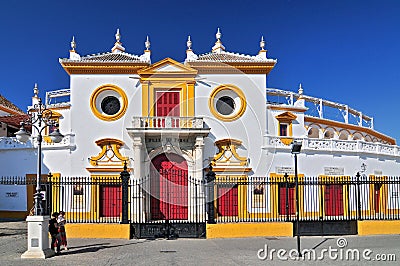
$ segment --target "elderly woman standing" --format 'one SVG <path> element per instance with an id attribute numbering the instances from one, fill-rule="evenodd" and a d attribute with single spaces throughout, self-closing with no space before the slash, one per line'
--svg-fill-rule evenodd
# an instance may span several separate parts
<path id="1" fill-rule="evenodd" d="M 60 211 L 57 220 L 58 223 L 61 240 L 61 245 L 65 246 L 64 247 L 64 250 L 68 250 L 67 245 L 67 240 L 65 228 L 66 221 L 65 217 L 65 213 L 64 211 Z"/>

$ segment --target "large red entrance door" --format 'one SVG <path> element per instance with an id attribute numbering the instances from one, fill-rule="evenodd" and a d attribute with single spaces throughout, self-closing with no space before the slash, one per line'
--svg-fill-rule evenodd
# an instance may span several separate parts
<path id="1" fill-rule="evenodd" d="M 343 185 L 339 185 L 335 184 L 336 185 L 325 185 L 324 201 L 325 203 L 325 215 L 330 216 L 341 216 L 344 214 L 343 205 Z"/>
<path id="2" fill-rule="evenodd" d="M 279 214 L 282 215 L 294 215 L 295 213 L 295 184 L 293 183 L 288 183 L 286 188 L 286 183 L 279 183 Z M 286 211 L 286 203 L 288 203 L 288 211 Z"/>
<path id="3" fill-rule="evenodd" d="M 100 215 L 103 217 L 119 217 L 121 212 L 121 186 L 115 185 L 101 185 L 100 188 Z"/>
<path id="4" fill-rule="evenodd" d="M 217 211 L 218 215 L 223 216 L 237 216 L 238 214 L 238 186 L 236 185 L 234 186 L 227 186 L 229 187 L 218 186 L 217 201 Z"/>
<path id="5" fill-rule="evenodd" d="M 151 182 L 151 211 L 152 219 L 176 220 L 177 219 L 184 220 L 188 219 L 188 173 L 186 160 L 181 156 L 174 154 L 162 154 L 152 159 Z"/>

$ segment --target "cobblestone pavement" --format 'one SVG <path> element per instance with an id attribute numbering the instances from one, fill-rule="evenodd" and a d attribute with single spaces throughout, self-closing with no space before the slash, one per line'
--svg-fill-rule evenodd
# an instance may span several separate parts
<path id="1" fill-rule="evenodd" d="M 0 222 L 0 265 L 75 265 L 158 265 L 268 265 L 319 265 L 323 263 L 327 265 L 399 265 L 400 257 L 400 235 L 363 237 L 355 236 L 346 236 L 338 242 L 339 237 L 301 237 L 301 249 L 310 249 L 310 258 L 305 255 L 305 260 L 295 261 L 288 257 L 290 250 L 296 248 L 296 237 L 264 238 L 218 239 L 211 240 L 201 239 L 186 239 L 168 240 L 162 239 L 150 240 L 90 239 L 69 239 L 69 251 L 62 251 L 62 255 L 42 260 L 23 260 L 19 257 L 27 249 L 27 227 L 25 222 Z M 385 255 L 387 260 L 390 254 L 394 254 L 397 261 L 378 262 L 376 255 Z M 286 253 L 282 257 L 288 260 L 279 260 L 277 252 L 272 249 L 284 249 Z M 358 249 L 360 256 L 360 260 L 353 260 L 351 254 L 353 249 Z M 367 254 L 371 261 L 364 259 L 362 253 L 369 249 L 372 253 Z M 337 249 L 336 253 L 329 254 L 329 249 Z M 257 257 L 257 252 L 261 258 L 267 254 L 267 257 L 263 260 Z M 316 259 L 312 258 L 312 252 L 316 254 Z M 351 259 L 346 261 L 346 256 Z M 263 252 L 267 249 L 267 253 Z"/>

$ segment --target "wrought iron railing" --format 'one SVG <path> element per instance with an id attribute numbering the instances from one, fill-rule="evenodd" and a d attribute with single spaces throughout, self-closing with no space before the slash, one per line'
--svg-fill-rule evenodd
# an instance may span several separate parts
<path id="1" fill-rule="evenodd" d="M 330 221 L 353 220 L 400 220 L 400 177 L 334 176 L 321 176 L 319 177 L 299 177 L 299 220 L 304 221 Z M 296 205 L 295 182 L 293 176 L 284 176 L 282 177 L 250 177 L 246 179 L 239 177 L 219 177 L 214 183 L 215 199 L 215 222 L 220 223 L 243 222 L 296 221 Z"/>
<path id="2" fill-rule="evenodd" d="M 205 184 L 196 179 L 186 176 L 187 182 L 182 186 L 168 181 L 155 183 L 147 178 L 129 181 L 128 215 L 130 223 L 147 225 L 146 230 L 153 230 L 157 224 L 174 223 L 191 223 L 197 225 L 206 221 L 206 201 L 214 200 L 215 223 L 284 221 L 291 222 L 296 221 L 296 197 L 294 176 L 265 177 L 220 176 L 213 182 Z M 298 182 L 299 220 L 304 221 L 394 220 L 400 220 L 400 177 L 355 175 L 357 176 L 330 176 L 308 177 L 299 176 Z M 45 214 L 63 210 L 66 214 L 69 223 L 120 223 L 122 215 L 122 183 L 120 177 L 50 177 L 41 179 L 41 189 L 44 194 L 43 209 Z M 17 187 L 32 191 L 36 183 L 36 178 L 12 177 L 0 177 L 0 185 L 3 191 L 10 191 L 10 197 L 15 196 L 11 190 Z M 213 191 L 214 195 L 206 195 L 205 191 Z M 2 202 L 2 207 L 7 203 Z M 212 190 L 207 189 L 212 186 Z"/>

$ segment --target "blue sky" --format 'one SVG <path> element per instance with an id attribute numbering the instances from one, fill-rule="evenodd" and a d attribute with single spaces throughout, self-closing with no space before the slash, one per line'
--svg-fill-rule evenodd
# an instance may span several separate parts
<path id="1" fill-rule="evenodd" d="M 67 57 L 72 35 L 76 38 L 78 52 L 82 55 L 110 51 L 115 41 L 114 35 L 117 27 L 121 30 L 123 44 L 129 53 L 139 54 L 143 52 L 146 35 L 150 36 L 153 63 L 168 56 L 178 61 L 184 61 L 187 35 L 192 35 L 193 48 L 196 53 L 208 53 L 215 42 L 216 27 L 221 27 L 223 43 L 228 51 L 250 54 L 258 53 L 260 36 L 264 34 L 269 57 L 279 59 L 275 69 L 270 73 L 268 86 L 288 90 L 297 90 L 298 84 L 302 82 L 305 94 L 346 104 L 374 118 L 375 129 L 400 141 L 400 126 L 397 112 L 400 90 L 400 1 L 321 1 L 285 1 L 281 0 L 247 1 L 87 1 L 16 1 L 10 0 L 2 3 L 0 11 L 0 24 L 2 60 L 0 67 L 0 93 L 24 110 L 30 102 L 33 86 L 37 81 L 43 97 L 45 90 L 69 88 L 69 78 L 58 62 L 58 58 Z"/>

